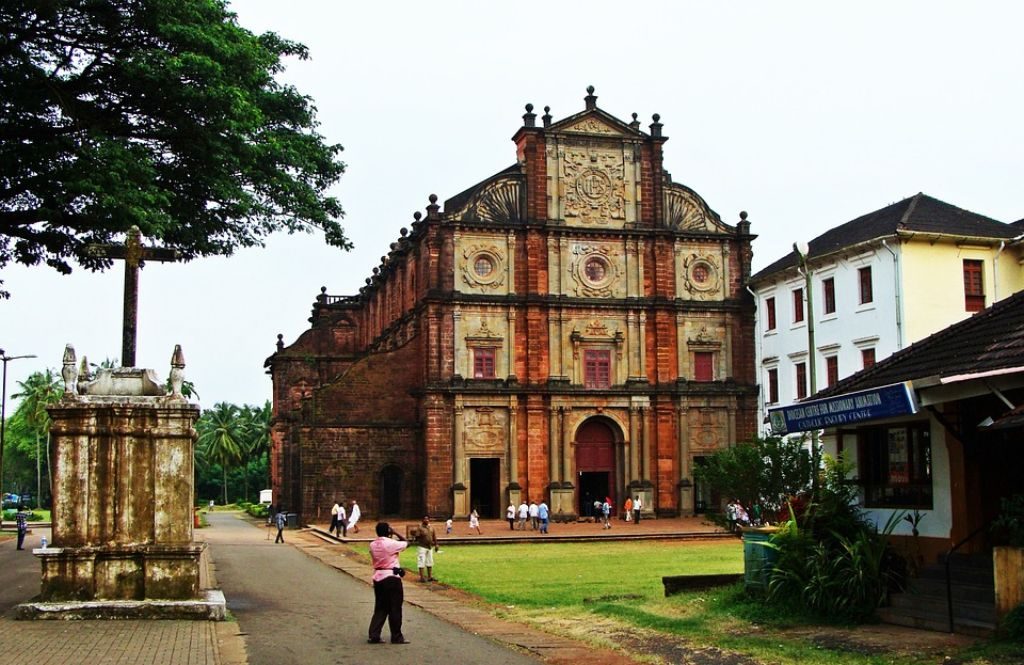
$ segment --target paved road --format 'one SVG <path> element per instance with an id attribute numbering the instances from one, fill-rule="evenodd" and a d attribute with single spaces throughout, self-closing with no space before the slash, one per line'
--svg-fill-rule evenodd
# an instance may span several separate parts
<path id="1" fill-rule="evenodd" d="M 203 531 L 205 539 L 210 543 L 217 579 L 226 594 L 228 606 L 246 637 L 250 665 L 335 665 L 353 663 L 416 663 L 420 665 L 538 665 L 533 657 L 513 651 L 458 628 L 406 603 L 403 632 L 412 645 L 366 644 L 368 620 L 372 612 L 373 594 L 370 586 L 311 558 L 287 544 L 275 544 L 265 531 L 229 513 L 212 513 L 207 516 L 212 528 Z"/>

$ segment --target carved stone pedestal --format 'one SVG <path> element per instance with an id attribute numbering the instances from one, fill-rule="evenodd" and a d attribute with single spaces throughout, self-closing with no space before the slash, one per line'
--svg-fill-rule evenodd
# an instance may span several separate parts
<path id="1" fill-rule="evenodd" d="M 553 516 L 560 521 L 570 521 L 576 519 L 576 514 L 574 490 L 572 483 L 565 483 L 560 486 L 553 484 L 550 489 L 550 509 Z"/>
<path id="2" fill-rule="evenodd" d="M 79 395 L 69 391 L 60 402 L 50 407 L 53 505 L 51 547 L 33 551 L 41 560 L 41 598 L 44 604 L 74 601 L 201 601 L 200 560 L 206 544 L 193 542 L 193 472 L 195 424 L 200 409 L 179 395 Z"/>
<path id="3" fill-rule="evenodd" d="M 469 502 L 468 491 L 462 484 L 453 485 L 453 514 L 457 517 L 466 517 L 469 513 Z"/>

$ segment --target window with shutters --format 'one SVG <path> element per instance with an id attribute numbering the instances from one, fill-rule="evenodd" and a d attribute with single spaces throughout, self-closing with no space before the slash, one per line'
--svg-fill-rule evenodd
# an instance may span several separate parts
<path id="1" fill-rule="evenodd" d="M 584 359 L 584 387 L 592 389 L 608 388 L 610 384 L 611 351 L 607 350 L 588 349 L 583 351 Z"/>
<path id="2" fill-rule="evenodd" d="M 965 260 L 963 262 L 963 275 L 965 298 L 965 309 L 969 312 L 978 312 L 985 308 L 985 298 L 983 286 L 982 272 L 983 264 L 981 260 Z"/>
<path id="3" fill-rule="evenodd" d="M 835 289 L 834 278 L 830 277 L 829 278 L 822 280 L 823 300 L 823 314 L 834 314 L 836 310 Z"/>
<path id="4" fill-rule="evenodd" d="M 765 311 L 766 331 L 774 331 L 776 328 L 776 320 L 775 297 L 770 297 L 765 299 Z"/>
<path id="5" fill-rule="evenodd" d="M 473 374 L 474 378 L 482 378 L 486 379 L 495 378 L 495 348 L 475 348 L 473 351 L 473 358 L 474 370 Z"/>
<path id="6" fill-rule="evenodd" d="M 714 381 L 714 353 L 709 351 L 698 351 L 694 353 L 694 381 Z"/>
<path id="7" fill-rule="evenodd" d="M 807 379 L 806 364 L 802 362 L 795 365 L 796 393 L 797 399 L 804 399 L 807 395 Z"/>
<path id="8" fill-rule="evenodd" d="M 793 299 L 793 322 L 798 323 L 804 321 L 804 291 L 801 287 L 792 291 Z"/>
<path id="9" fill-rule="evenodd" d="M 861 349 L 862 363 L 862 368 L 866 369 L 875 365 L 875 349 L 873 348 Z"/>
<path id="10" fill-rule="evenodd" d="M 768 386 L 767 404 L 775 404 L 779 402 L 778 381 L 778 372 L 777 368 L 767 369 Z"/>
<path id="11" fill-rule="evenodd" d="M 834 386 L 838 383 L 839 379 L 838 356 L 830 356 L 825 358 L 826 362 L 827 382 L 828 387 Z"/>
<path id="12" fill-rule="evenodd" d="M 865 304 L 873 302 L 872 268 L 869 266 L 858 269 L 859 289 L 859 300 L 860 304 Z"/>

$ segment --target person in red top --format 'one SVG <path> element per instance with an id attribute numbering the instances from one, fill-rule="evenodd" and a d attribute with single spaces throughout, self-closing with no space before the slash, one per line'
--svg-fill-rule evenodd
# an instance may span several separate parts
<path id="1" fill-rule="evenodd" d="M 404 573 L 399 565 L 399 554 L 407 548 L 408 542 L 392 529 L 387 522 L 379 522 L 376 526 L 377 538 L 371 542 L 369 549 L 374 570 L 372 579 L 375 599 L 374 611 L 370 622 L 368 642 L 373 644 L 382 643 L 381 634 L 385 620 L 388 621 L 392 644 L 409 644 L 402 633 L 402 606 L 404 599 L 404 592 L 401 577 Z"/>

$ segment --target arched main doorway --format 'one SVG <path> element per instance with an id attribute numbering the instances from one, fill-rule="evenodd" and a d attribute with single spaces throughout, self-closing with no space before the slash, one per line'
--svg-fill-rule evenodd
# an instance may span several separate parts
<path id="1" fill-rule="evenodd" d="M 596 417 L 588 420 L 577 430 L 575 443 L 576 449 L 575 459 L 577 475 L 577 496 L 579 515 L 594 515 L 594 502 L 610 497 L 613 507 L 617 503 L 616 489 L 619 484 L 617 474 L 616 443 L 618 428 L 614 422 L 602 417 Z"/>

